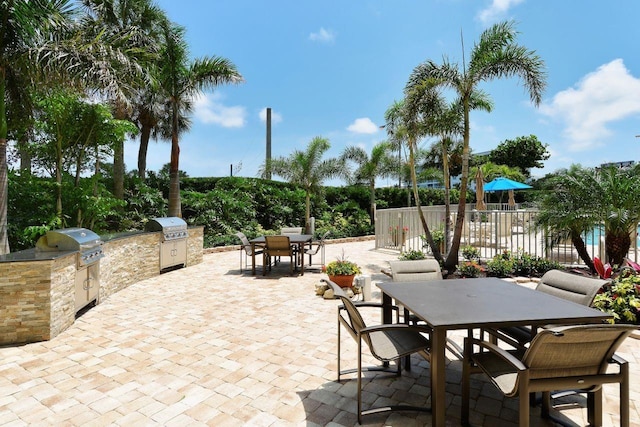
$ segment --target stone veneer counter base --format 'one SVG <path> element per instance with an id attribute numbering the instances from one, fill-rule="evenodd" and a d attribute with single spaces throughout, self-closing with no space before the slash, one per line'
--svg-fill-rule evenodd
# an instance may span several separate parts
<path id="1" fill-rule="evenodd" d="M 31 249 L 0 256 L 0 345 L 17 344 L 49 340 L 68 328 L 75 320 L 75 300 L 76 252 L 41 252 Z M 159 253 L 162 236 L 160 232 L 142 232 L 133 234 L 116 235 L 106 240 L 103 245 L 104 257 L 100 261 L 100 291 L 96 302 L 99 303 L 115 293 L 137 282 L 160 274 L 160 259 Z M 191 227 L 187 241 L 187 267 L 203 262 L 203 227 Z"/>

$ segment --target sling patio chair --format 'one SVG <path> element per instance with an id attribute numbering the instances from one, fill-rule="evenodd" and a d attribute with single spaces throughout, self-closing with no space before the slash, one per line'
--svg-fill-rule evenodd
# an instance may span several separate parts
<path id="1" fill-rule="evenodd" d="M 551 270 L 543 275 L 535 290 L 546 293 L 583 305 L 590 307 L 597 293 L 608 281 L 606 280 L 587 277 L 558 270 Z M 489 329 L 485 330 L 490 334 L 492 342 L 496 343 L 498 339 L 505 342 L 514 347 L 524 349 L 538 330 L 525 326 L 514 326 L 496 329 Z"/>
<path id="2" fill-rule="evenodd" d="M 240 267 L 241 273 L 243 270 L 243 264 L 242 260 L 243 256 L 244 251 L 244 268 L 248 268 L 248 258 L 254 255 L 258 255 L 263 253 L 263 246 L 256 247 L 254 254 L 251 244 L 245 234 L 241 232 L 234 233 L 239 238 L 241 242 L 240 253 Z"/>
<path id="3" fill-rule="evenodd" d="M 294 234 L 303 234 L 303 227 L 283 227 L 282 229 L 281 227 L 280 233 L 281 235 Z"/>
<path id="4" fill-rule="evenodd" d="M 576 390 L 587 393 L 588 420 L 590 425 L 602 426 L 602 384 L 619 383 L 620 393 L 620 422 L 622 426 L 629 427 L 629 368 L 627 362 L 615 354 L 618 347 L 638 326 L 626 325 L 595 324 L 566 326 L 546 329 L 537 334 L 524 354 L 516 350 L 509 352 L 492 343 L 469 337 L 465 338 L 462 386 L 462 396 L 461 417 L 463 425 L 468 425 L 470 405 L 470 374 L 478 372 L 484 372 L 501 393 L 508 397 L 519 396 L 519 427 L 529 427 L 530 393 L 542 392 L 542 418 L 551 418 L 550 392 L 557 390 Z M 618 365 L 617 369 L 613 368 L 607 369 L 612 365 Z M 474 352 L 474 348 L 479 348 L 479 352 Z"/>
<path id="5" fill-rule="evenodd" d="M 362 411 L 362 370 L 392 372 L 397 376 L 401 376 L 401 361 L 403 357 L 416 353 L 422 355 L 425 359 L 430 360 L 430 340 L 424 335 L 430 332 L 429 328 L 418 326 L 413 326 L 403 323 L 386 324 L 373 326 L 367 326 L 359 310 L 363 308 L 382 308 L 380 303 L 362 302 L 355 304 L 338 285 L 331 281 L 323 279 L 321 280 L 330 286 L 334 293 L 334 298 L 341 300 L 342 305 L 338 307 L 338 318 L 337 359 L 338 383 L 343 375 L 357 372 L 357 400 L 358 422 L 362 425 L 362 416 L 372 414 L 393 411 L 430 411 L 431 408 L 406 405 L 392 405 L 372 408 Z M 357 369 L 341 370 L 341 324 L 357 343 Z M 363 341 L 374 357 L 384 363 L 382 367 L 362 368 L 362 361 Z M 397 364 L 395 370 L 389 369 L 388 364 L 393 361 Z M 394 307 L 396 314 L 396 322 L 398 322 L 398 314 L 397 307 Z"/>
<path id="6" fill-rule="evenodd" d="M 265 236 L 265 245 L 263 253 L 263 275 L 266 275 L 267 267 L 271 272 L 271 258 L 275 257 L 279 258 L 283 256 L 291 257 L 290 270 L 291 275 L 293 275 L 294 267 L 297 268 L 297 262 L 298 254 L 291 245 L 289 236 Z"/>
<path id="7" fill-rule="evenodd" d="M 325 266 L 325 240 L 331 232 L 327 230 L 321 237 L 320 239 L 311 243 L 311 247 L 304 250 L 305 254 L 309 255 L 309 266 L 313 265 L 312 264 L 312 256 L 317 255 L 319 251 L 321 254 L 321 265 Z"/>

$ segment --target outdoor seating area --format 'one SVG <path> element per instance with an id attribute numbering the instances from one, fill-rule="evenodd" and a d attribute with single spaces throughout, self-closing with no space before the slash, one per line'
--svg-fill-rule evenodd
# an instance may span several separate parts
<path id="1" fill-rule="evenodd" d="M 304 275 L 291 276 L 286 261 L 266 276 L 241 273 L 237 247 L 225 252 L 204 253 L 202 263 L 140 281 L 107 298 L 77 319 L 73 325 L 50 341 L 0 348 L 0 425 L 169 425 L 352 426 L 358 423 L 358 388 L 356 375 L 341 375 L 341 382 L 336 381 L 339 369 L 358 367 L 358 345 L 348 333 L 340 336 L 340 367 L 338 363 L 336 312 L 343 302 L 315 295 L 314 288 L 326 275 L 311 269 Z M 427 425 L 462 425 L 463 391 L 463 362 L 441 347 L 443 335 L 441 329 L 431 336 L 431 361 L 416 353 L 410 356 L 411 371 L 403 370 L 400 376 L 387 376 L 362 371 L 362 409 L 381 406 L 409 405 L 418 407 L 438 405 L 439 413 L 400 411 L 362 416 L 363 425 L 386 426 Z M 486 375 L 471 375 L 469 383 L 469 422 L 476 426 L 518 425 L 519 399 L 503 397 Z M 324 242 L 327 262 L 345 254 L 378 284 L 406 285 L 412 282 L 394 282 L 380 271 L 397 259 L 397 252 L 374 249 L 373 239 L 346 243 Z M 629 363 L 629 425 L 640 425 L 640 340 L 632 336 L 623 341 L 615 354 Z M 587 397 L 578 394 L 554 398 L 551 414 L 570 425 L 588 425 Z M 602 425 L 620 426 L 620 385 L 614 383 L 602 386 Z M 381 309 L 359 310 L 366 325 L 381 325 Z M 530 409 L 530 425 L 551 426 L 555 424 L 540 417 L 540 406 Z M 467 329 L 450 329 L 444 335 L 462 347 Z M 381 364 L 363 344 L 361 366 Z M 371 302 L 384 303 L 380 287 L 373 285 Z M 453 302 L 470 293 L 451 292 L 450 298 Z M 536 282 L 508 286 L 534 289 Z M 433 401 L 435 372 L 439 396 Z M 401 301 L 405 307 L 413 308 L 415 301 Z M 433 416 L 443 417 L 444 423 L 434 423 Z"/>

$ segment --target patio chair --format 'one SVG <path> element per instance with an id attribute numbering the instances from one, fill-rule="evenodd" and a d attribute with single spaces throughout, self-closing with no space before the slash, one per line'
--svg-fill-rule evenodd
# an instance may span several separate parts
<path id="1" fill-rule="evenodd" d="M 557 270 L 550 270 L 542 276 L 535 290 L 546 293 L 586 306 L 590 306 L 597 293 L 607 282 L 606 280 L 591 278 Z M 491 339 L 494 344 L 499 339 L 517 348 L 525 348 L 534 336 L 536 331 L 530 327 L 520 326 L 509 327 L 496 329 L 488 329 L 486 330 L 492 337 Z"/>
<path id="2" fill-rule="evenodd" d="M 293 275 L 294 265 L 297 269 L 297 259 L 298 255 L 291 245 L 289 236 L 265 236 L 265 245 L 263 253 L 263 275 L 266 275 L 267 265 L 270 272 L 271 270 L 271 258 L 275 257 L 279 258 L 283 256 L 291 258 L 290 269 L 291 276 Z"/>
<path id="3" fill-rule="evenodd" d="M 395 282 L 420 281 L 427 280 L 442 280 L 442 275 L 439 263 L 434 259 L 425 259 L 421 260 L 399 261 L 391 261 L 389 262 L 392 280 Z"/>
<path id="4" fill-rule="evenodd" d="M 469 337 L 465 338 L 465 357 L 463 365 L 461 418 L 463 425 L 468 425 L 470 404 L 470 374 L 478 372 L 484 372 L 501 393 L 508 397 L 519 396 L 519 426 L 524 427 L 529 426 L 529 393 L 543 392 L 542 417 L 550 419 L 550 392 L 554 390 L 570 390 L 577 389 L 588 394 L 587 403 L 589 424 L 598 426 L 602 425 L 602 384 L 619 383 L 620 391 L 620 422 L 622 426 L 629 426 L 629 369 L 626 361 L 614 353 L 626 337 L 638 327 L 631 325 L 597 325 L 566 326 L 543 330 L 532 341 L 530 346 L 522 356 L 507 351 L 491 343 Z M 619 366 L 618 369 L 608 368 L 614 364 Z M 474 349 L 479 347 L 480 351 L 473 353 Z"/>
<path id="5" fill-rule="evenodd" d="M 248 266 L 248 258 L 253 256 L 253 255 L 258 255 L 263 253 L 263 246 L 257 246 L 254 254 L 252 248 L 251 244 L 245 234 L 241 232 L 234 233 L 239 238 L 241 242 L 240 253 L 240 267 L 241 273 L 243 270 L 243 262 L 242 264 L 243 253 L 244 251 L 244 258 L 245 260 L 244 265 L 246 269 Z"/>
<path id="6" fill-rule="evenodd" d="M 333 289 L 335 298 L 341 300 L 342 304 L 338 308 L 337 368 L 338 372 L 337 381 L 341 382 L 341 375 L 357 372 L 357 400 L 358 422 L 362 425 L 362 416 L 377 413 L 408 410 L 413 411 L 430 411 L 430 408 L 405 405 L 390 405 L 362 410 L 362 370 L 392 372 L 397 376 L 401 376 L 401 358 L 416 353 L 421 354 L 425 359 L 430 360 L 430 340 L 422 334 L 430 332 L 428 328 L 408 325 L 404 323 L 397 323 L 399 319 L 397 307 L 392 307 L 396 312 L 396 323 L 373 326 L 367 326 L 360 313 L 359 308 L 376 308 L 380 310 L 381 304 L 368 302 L 354 303 L 338 285 L 329 280 L 321 279 Z M 356 369 L 341 371 L 341 324 L 357 343 L 358 360 Z M 384 363 L 383 367 L 362 368 L 362 362 L 363 341 L 374 357 Z M 393 360 L 396 364 L 396 370 L 391 370 L 387 364 Z"/>
<path id="7" fill-rule="evenodd" d="M 282 227 L 280 233 L 281 235 L 294 234 L 302 234 L 303 232 L 303 227 Z"/>
<path id="8" fill-rule="evenodd" d="M 312 242 L 311 247 L 304 250 L 305 254 L 309 254 L 309 265 L 312 266 L 312 256 L 317 255 L 319 251 L 321 254 L 321 265 L 325 265 L 325 240 L 330 233 L 330 231 L 326 231 L 319 240 Z"/>

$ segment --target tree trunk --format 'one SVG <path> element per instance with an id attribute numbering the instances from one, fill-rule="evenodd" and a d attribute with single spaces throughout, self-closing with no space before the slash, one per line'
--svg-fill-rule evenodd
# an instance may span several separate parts
<path id="1" fill-rule="evenodd" d="M 142 180 L 146 179 L 146 173 L 147 155 L 150 136 L 152 128 L 148 124 L 143 123 L 141 127 L 141 131 L 139 151 L 138 156 L 138 175 Z"/>
<path id="2" fill-rule="evenodd" d="M 444 193 L 445 211 L 444 238 L 445 237 L 444 247 L 445 255 L 451 246 L 451 230 L 450 207 L 450 181 L 449 166 L 448 151 L 445 143 L 443 138 L 442 149 L 443 177 L 445 189 Z"/>
<path id="3" fill-rule="evenodd" d="M 123 201 L 124 197 L 124 141 L 119 140 L 115 142 L 114 151 L 113 173 L 114 189 L 114 197 Z"/>
<path id="4" fill-rule="evenodd" d="M 32 174 L 32 158 L 31 154 L 27 148 L 28 142 L 28 137 L 26 132 L 22 134 L 18 143 L 18 148 L 20 160 L 20 170 L 27 173 Z"/>
<path id="5" fill-rule="evenodd" d="M 439 263 L 443 262 L 439 247 L 434 241 L 423 212 L 421 206 L 417 184 L 417 177 L 415 167 L 415 142 L 412 136 L 409 140 L 409 165 L 414 196 L 416 205 L 421 223 L 424 230 L 426 239 L 432 251 L 434 257 Z"/>
<path id="6" fill-rule="evenodd" d="M 306 191 L 305 202 L 305 233 L 310 233 L 310 190 L 306 188 L 305 193 Z"/>
<path id="7" fill-rule="evenodd" d="M 618 266 L 622 265 L 631 245 L 631 240 L 630 233 L 626 231 L 620 233 L 606 232 L 605 237 L 605 247 L 608 260 L 611 265 Z"/>
<path id="8" fill-rule="evenodd" d="M 10 251 L 7 228 L 8 222 L 7 212 L 8 204 L 8 181 L 7 158 L 7 140 L 8 128 L 6 115 L 5 92 L 6 87 L 5 72 L 4 68 L 0 68 L 0 255 L 8 254 Z"/>
<path id="9" fill-rule="evenodd" d="M 576 249 L 580 258 L 584 261 L 586 266 L 588 266 L 591 272 L 594 273 L 596 272 L 593 262 L 587 250 L 587 248 L 580 234 L 580 233 L 575 234 L 571 233 L 571 240 L 573 245 Z"/>
<path id="10" fill-rule="evenodd" d="M 370 184 L 370 224 L 375 227 L 375 181 L 371 179 Z"/>
<path id="11" fill-rule="evenodd" d="M 170 164 L 170 175 L 169 198 L 168 216 L 181 217 L 180 182 L 179 171 L 179 156 L 180 152 L 178 136 L 177 132 L 174 131 L 172 137 L 171 157 Z"/>
<path id="12" fill-rule="evenodd" d="M 6 137 L 0 136 L 0 255 L 8 254 L 10 250 L 8 239 L 7 227 L 8 223 L 7 218 L 8 183 L 7 160 L 7 144 Z M 2 132 L 2 128 L 4 128 L 4 135 L 6 135 L 6 122 L 3 113 L 0 117 L 0 122 L 5 122 L 0 127 L 0 132 Z M 0 100 L 0 104 L 4 104 L 2 100 Z"/>
<path id="13" fill-rule="evenodd" d="M 450 250 L 444 263 L 445 268 L 450 274 L 457 269 L 460 244 L 464 221 L 465 221 L 466 197 L 469 172 L 469 159 L 470 155 L 469 148 L 470 133 L 469 124 L 469 101 L 466 97 L 463 102 L 464 126 L 462 160 L 462 167 L 460 187 L 460 192 L 457 215 L 452 243 Z"/>

